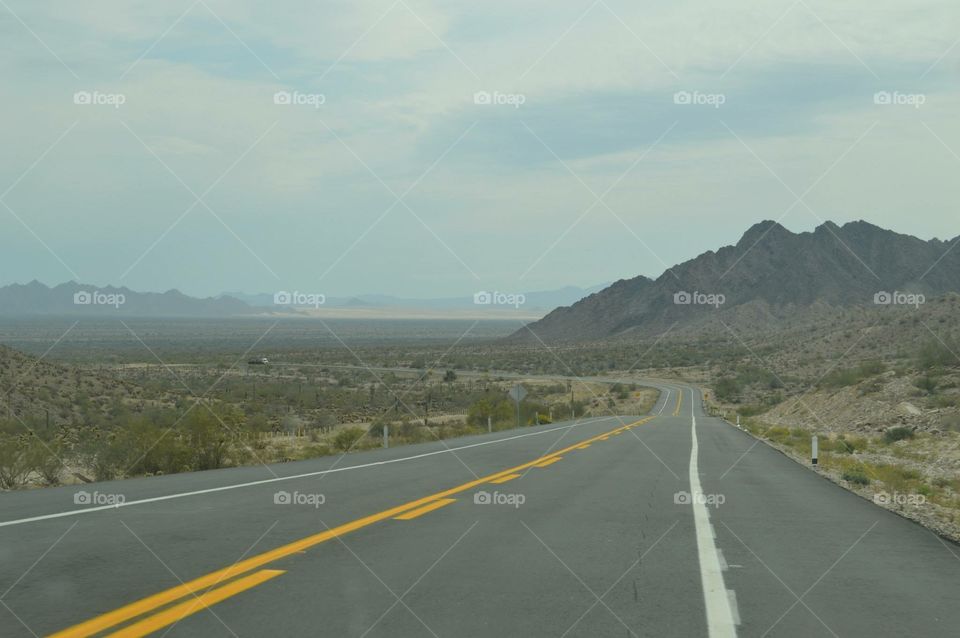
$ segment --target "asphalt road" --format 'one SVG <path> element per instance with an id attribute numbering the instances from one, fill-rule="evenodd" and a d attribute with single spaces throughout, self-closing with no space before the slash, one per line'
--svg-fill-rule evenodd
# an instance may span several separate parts
<path id="1" fill-rule="evenodd" d="M 592 419 L 304 462 L 87 485 L 93 505 L 74 504 L 77 487 L 0 494 L 0 636 L 390 636 L 960 636 L 960 549 L 919 526 L 839 488 L 722 421 L 703 415 L 697 389 L 657 383 L 663 392 L 651 415 Z M 124 506 L 110 507 L 118 494 Z"/>

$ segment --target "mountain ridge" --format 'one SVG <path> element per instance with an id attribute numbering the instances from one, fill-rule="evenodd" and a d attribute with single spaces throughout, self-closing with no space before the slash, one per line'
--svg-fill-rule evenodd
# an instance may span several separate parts
<path id="1" fill-rule="evenodd" d="M 511 335 L 510 340 L 588 341 L 632 334 L 650 336 L 678 327 L 682 330 L 694 328 L 713 318 L 731 315 L 733 310 L 739 308 L 776 317 L 789 308 L 802 315 L 819 305 L 844 306 L 873 304 L 876 293 L 900 291 L 930 296 L 960 290 L 960 251 L 951 250 L 959 240 L 925 240 L 891 231 L 861 220 L 840 225 L 827 221 L 808 232 L 794 233 L 777 222 L 765 219 L 747 229 L 736 244 L 720 247 L 666 269 L 659 277 L 652 279 L 642 276 L 621 280 L 575 304 L 558 309 Z M 688 303 L 677 302 L 673 295 L 685 293 L 689 296 L 699 295 Z"/>
<path id="2" fill-rule="evenodd" d="M 307 316 L 300 306 L 276 304 L 274 294 L 223 293 L 214 297 L 196 298 L 173 289 L 162 292 L 138 292 L 124 286 L 97 286 L 69 281 L 51 287 L 35 279 L 25 284 L 15 283 L 0 287 L 0 316 L 118 316 L 209 318 L 273 315 Z M 412 310 L 421 309 L 440 313 L 461 311 L 465 309 L 494 312 L 503 307 L 495 303 L 478 304 L 473 295 L 458 297 L 426 299 L 412 299 L 380 294 L 366 294 L 347 297 L 324 297 L 320 307 L 332 309 Z M 524 300 L 516 309 L 548 311 L 560 306 L 572 303 L 587 295 L 605 288 L 607 283 L 583 288 L 571 285 L 556 289 L 523 293 Z M 78 299 L 77 294 L 86 295 Z"/>
<path id="3" fill-rule="evenodd" d="M 256 314 L 260 311 L 239 300 L 230 297 L 202 298 L 191 297 L 173 288 L 162 293 L 134 291 L 126 287 L 105 286 L 101 287 L 69 281 L 50 287 L 35 279 L 25 284 L 14 283 L 0 288 L 0 316 L 61 315 L 85 315 L 106 316 L 110 315 L 164 317 L 224 317 Z"/>
<path id="4" fill-rule="evenodd" d="M 423 309 L 445 310 L 473 308 L 477 305 L 471 295 L 456 297 L 412 298 L 376 293 L 368 293 L 349 296 L 327 296 L 324 305 L 328 307 L 353 307 Z M 511 293 L 522 292 L 525 298 L 524 307 L 528 309 L 540 309 L 551 310 L 557 307 L 570 304 L 607 287 L 609 282 L 597 285 L 584 287 L 569 285 L 554 289 L 533 291 L 510 291 Z M 241 300 L 255 307 L 268 308 L 273 307 L 273 295 L 269 293 L 250 294 L 239 292 L 225 292 L 222 296 L 230 296 Z"/>

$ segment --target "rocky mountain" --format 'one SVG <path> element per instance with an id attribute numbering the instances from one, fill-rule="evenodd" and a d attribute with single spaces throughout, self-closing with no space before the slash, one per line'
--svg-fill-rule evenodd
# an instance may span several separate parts
<path id="1" fill-rule="evenodd" d="M 221 317 L 256 314 L 260 311 L 241 301 L 228 297 L 198 299 L 173 290 L 162 293 L 137 292 L 124 287 L 118 288 L 110 286 L 102 288 L 96 286 L 69 282 L 51 288 L 37 281 L 26 284 L 13 284 L 0 288 L 0 315 L 13 316 L 48 315 L 174 317 Z"/>
<path id="2" fill-rule="evenodd" d="M 618 282 L 568 307 L 559 308 L 510 337 L 514 340 L 574 341 L 595 340 L 627 335 L 652 336 L 672 328 L 681 332 L 709 326 L 718 327 L 720 321 L 738 321 L 764 326 L 814 319 L 830 307 L 906 305 L 947 292 L 960 291 L 960 250 L 951 250 L 960 237 L 945 241 L 934 239 L 927 241 L 887 230 L 860 220 L 840 226 L 828 221 L 811 232 L 793 233 L 774 221 L 765 221 L 752 226 L 735 245 L 713 250 L 673 267 L 654 280 L 641 276 Z"/>

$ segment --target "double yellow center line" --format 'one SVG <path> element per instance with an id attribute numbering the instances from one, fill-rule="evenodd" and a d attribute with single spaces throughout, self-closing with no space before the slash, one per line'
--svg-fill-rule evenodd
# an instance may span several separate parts
<path id="1" fill-rule="evenodd" d="M 612 430 L 525 463 L 401 505 L 352 521 L 249 558 L 177 586 L 147 597 L 53 634 L 49 638 L 82 638 L 92 636 L 187 597 L 192 597 L 185 602 L 175 605 L 128 626 L 110 635 L 127 637 L 144 636 L 229 597 L 281 575 L 284 571 L 264 569 L 220 587 L 222 583 L 335 538 L 390 518 L 413 518 L 450 503 L 449 497 L 486 483 L 493 483 L 531 467 L 543 467 L 557 461 L 565 453 L 603 439 L 614 433 L 625 431 L 653 420 L 653 415 Z"/>
<path id="2" fill-rule="evenodd" d="M 236 579 L 221 587 L 213 589 L 155 614 L 111 634 L 111 638 L 135 638 L 147 635 L 167 626 L 175 623 L 190 615 L 258 585 L 284 573 L 282 570 L 263 569 L 246 576 Z"/>

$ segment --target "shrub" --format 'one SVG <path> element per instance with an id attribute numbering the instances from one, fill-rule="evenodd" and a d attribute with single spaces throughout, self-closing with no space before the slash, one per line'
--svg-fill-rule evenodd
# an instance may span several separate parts
<path id="1" fill-rule="evenodd" d="M 949 395 L 940 395 L 934 399 L 934 405 L 939 408 L 956 407 L 958 404 L 958 395 L 953 394 Z"/>
<path id="2" fill-rule="evenodd" d="M 932 395 L 936 393 L 938 385 L 936 378 L 928 374 L 917 378 L 914 382 L 914 386 L 930 395 Z"/>
<path id="3" fill-rule="evenodd" d="M 26 437 L 5 436 L 0 442 L 0 489 L 15 489 L 23 485 L 35 467 L 30 442 Z"/>
<path id="4" fill-rule="evenodd" d="M 498 397 L 493 399 L 485 398 L 480 399 L 469 407 L 467 420 L 470 425 L 486 427 L 488 417 L 490 417 L 494 425 L 502 424 L 511 422 L 515 419 L 512 402 L 505 398 Z"/>
<path id="5" fill-rule="evenodd" d="M 329 455 L 331 451 L 329 446 L 325 444 L 318 444 L 314 445 L 309 445 L 304 447 L 298 456 L 302 459 L 310 459 Z"/>
<path id="6" fill-rule="evenodd" d="M 914 433 L 912 429 L 902 426 L 896 426 L 898 427 L 889 428 L 884 434 L 884 441 L 889 444 L 902 440 L 911 439 L 914 437 Z"/>
<path id="7" fill-rule="evenodd" d="M 766 436 L 771 439 L 781 439 L 789 437 L 790 432 L 788 428 L 781 426 L 775 426 L 768 429 L 766 433 Z"/>
<path id="8" fill-rule="evenodd" d="M 948 431 L 960 432 L 960 415 L 952 414 L 946 414 L 941 416 L 940 423 L 941 428 Z"/>
<path id="9" fill-rule="evenodd" d="M 765 407 L 761 405 L 744 405 L 737 409 L 737 413 L 744 417 L 756 416 L 766 411 Z"/>
<path id="10" fill-rule="evenodd" d="M 333 444 L 334 448 L 342 452 L 346 452 L 353 448 L 358 441 L 365 435 L 365 429 L 358 427 L 346 427 L 337 432 L 333 440 Z"/>
<path id="11" fill-rule="evenodd" d="M 868 378 L 882 373 L 886 369 L 883 363 L 878 361 L 866 361 L 855 367 L 851 368 L 835 370 L 826 375 L 819 383 L 820 387 L 833 388 L 840 388 L 854 385 Z"/>
<path id="12" fill-rule="evenodd" d="M 375 419 L 366 433 L 369 437 L 377 440 L 382 439 L 385 427 L 388 429 L 391 423 L 389 420 L 382 417 L 379 417 Z M 395 433 L 390 433 L 392 437 Z"/>
<path id="13" fill-rule="evenodd" d="M 57 441 L 52 441 L 48 443 L 42 443 L 38 440 L 34 448 L 36 470 L 45 485 L 50 486 L 55 486 L 60 484 L 60 476 L 63 469 L 63 462 L 62 457 L 65 453 L 64 446 Z"/>
<path id="14" fill-rule="evenodd" d="M 850 483 L 858 485 L 869 485 L 871 481 L 862 470 L 854 469 L 843 471 L 841 478 Z"/>
<path id="15" fill-rule="evenodd" d="M 957 347 L 948 343 L 942 343 L 939 341 L 929 341 L 920 348 L 917 355 L 917 363 L 920 368 L 925 370 L 938 367 L 955 366 L 959 363 L 953 353 L 958 351 Z"/>
<path id="16" fill-rule="evenodd" d="M 195 470 L 217 469 L 223 466 L 229 447 L 229 437 L 235 430 L 235 425 L 230 424 L 230 415 L 226 414 L 220 416 L 205 408 L 201 409 L 196 408 L 187 416 L 179 426 L 183 431 L 183 438 L 188 448 L 191 452 L 190 465 Z M 174 463 L 181 450 L 172 450 Z"/>
<path id="17" fill-rule="evenodd" d="M 714 388 L 715 395 L 721 402 L 728 403 L 734 402 L 738 397 L 740 388 L 735 380 L 729 377 L 724 377 L 717 381 Z"/>
<path id="18" fill-rule="evenodd" d="M 866 447 L 866 441 L 861 438 L 847 438 L 842 434 L 836 439 L 835 451 L 842 453 L 851 454 Z"/>

